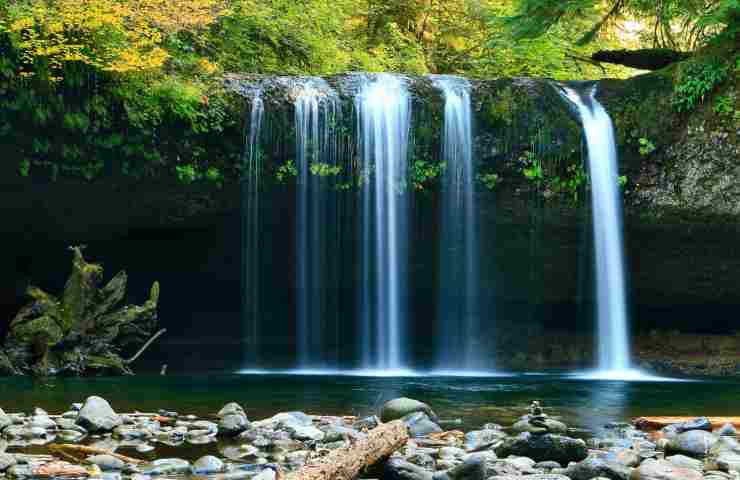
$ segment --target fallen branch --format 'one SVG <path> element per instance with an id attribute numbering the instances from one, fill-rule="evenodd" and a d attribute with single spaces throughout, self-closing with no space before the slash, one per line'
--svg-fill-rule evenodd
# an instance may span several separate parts
<path id="1" fill-rule="evenodd" d="M 310 463 L 287 476 L 287 480 L 353 480 L 364 470 L 392 454 L 407 443 L 408 437 L 408 429 L 402 421 L 398 420 L 378 426 L 369 432 L 367 437 L 350 443 L 349 445 L 332 451 L 327 455 L 314 463 Z"/>
<path id="2" fill-rule="evenodd" d="M 158 338 L 166 332 L 165 327 L 157 332 L 138 350 L 134 356 L 127 360 L 123 360 L 123 363 L 127 365 L 132 363 Z"/>
<path id="3" fill-rule="evenodd" d="M 53 444 L 48 447 L 51 452 L 54 452 L 64 456 L 70 456 L 75 457 L 82 456 L 83 458 L 92 455 L 98 455 L 103 454 L 112 456 L 124 462 L 132 464 L 139 464 L 145 461 L 115 453 L 111 451 L 99 448 L 87 446 L 71 444 Z"/>
<path id="4" fill-rule="evenodd" d="M 691 53 L 678 51 L 667 49 L 640 49 L 636 50 L 605 50 L 599 51 L 591 55 L 592 61 L 621 65 L 642 70 L 658 70 L 674 63 L 685 60 L 691 56 Z"/>

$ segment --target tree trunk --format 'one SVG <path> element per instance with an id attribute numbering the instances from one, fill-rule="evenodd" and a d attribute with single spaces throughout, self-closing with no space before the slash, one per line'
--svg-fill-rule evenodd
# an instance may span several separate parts
<path id="1" fill-rule="evenodd" d="M 398 420 L 386 424 L 382 424 L 369 432 L 366 438 L 354 442 L 347 446 L 335 450 L 316 462 L 307 464 L 299 470 L 288 475 L 286 480 L 353 480 L 366 468 L 389 456 L 404 445 L 408 439 L 408 431 L 404 422 Z"/>

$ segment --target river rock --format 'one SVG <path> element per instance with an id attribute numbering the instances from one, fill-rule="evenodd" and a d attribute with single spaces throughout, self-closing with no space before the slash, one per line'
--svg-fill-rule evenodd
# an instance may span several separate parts
<path id="1" fill-rule="evenodd" d="M 736 439 L 729 437 L 721 437 L 710 450 L 705 461 L 705 466 L 706 470 L 736 471 L 740 471 L 740 444 Z"/>
<path id="2" fill-rule="evenodd" d="M 629 479 L 633 469 L 620 463 L 608 460 L 604 458 L 593 455 L 579 462 L 569 465 L 563 473 L 573 480 L 590 480 L 597 477 L 603 477 L 612 480 L 627 480 Z"/>
<path id="3" fill-rule="evenodd" d="M 485 430 L 472 431 L 465 434 L 464 441 L 464 445 L 467 451 L 473 452 L 489 448 L 491 446 L 507 436 L 503 431 L 489 429 Z"/>
<path id="4" fill-rule="evenodd" d="M 715 431 L 714 433 L 719 436 L 733 437 L 737 437 L 737 431 L 733 424 L 729 423 L 725 423 L 725 424 Z M 0 429 L 1 431 L 1 426 Z"/>
<path id="5" fill-rule="evenodd" d="M 80 411 L 77 419 L 77 423 L 91 433 L 106 432 L 111 431 L 122 424 L 122 420 L 114 411 L 110 405 L 105 399 L 95 396 L 90 396 L 85 402 Z"/>
<path id="6" fill-rule="evenodd" d="M 494 475 L 486 480 L 572 480 L 568 477 L 560 474 L 548 473 L 544 473 L 542 474 L 536 474 L 523 476 L 515 475 Z M 592 480 L 598 480 L 597 478 Z"/>
<path id="7" fill-rule="evenodd" d="M 430 406 L 422 402 L 412 399 L 403 397 L 391 400 L 385 403 L 382 408 L 380 417 L 382 422 L 388 422 L 405 417 L 412 413 L 421 412 L 425 413 L 434 423 L 438 423 L 439 419 Z"/>
<path id="8" fill-rule="evenodd" d="M 436 470 L 436 462 L 434 458 L 430 455 L 426 453 L 422 452 L 417 452 L 404 459 L 407 461 L 425 469 L 433 471 Z"/>
<path id="9" fill-rule="evenodd" d="M 140 453 L 147 453 L 152 452 L 156 448 L 150 444 L 144 443 L 136 446 L 136 451 Z"/>
<path id="10" fill-rule="evenodd" d="M 244 410 L 238 403 L 234 402 L 230 402 L 220 409 L 217 415 L 220 419 L 228 415 L 234 415 L 234 414 L 246 416 L 246 414 Z"/>
<path id="11" fill-rule="evenodd" d="M 379 425 L 380 421 L 376 414 L 371 416 L 365 417 L 358 420 L 352 424 L 352 428 L 359 431 L 367 430 L 371 430 L 375 428 Z"/>
<path id="12" fill-rule="evenodd" d="M 423 468 L 396 457 L 393 457 L 384 464 L 382 476 L 383 480 L 433 480 L 433 473 Z"/>
<path id="13" fill-rule="evenodd" d="M 286 428 L 287 431 L 290 432 L 292 438 L 296 440 L 305 441 L 311 440 L 314 441 L 319 441 L 323 440 L 325 436 L 324 432 L 313 426 L 291 425 Z"/>
<path id="14" fill-rule="evenodd" d="M 276 480 L 277 476 L 276 471 L 270 468 L 267 468 L 262 471 L 251 479 L 254 480 Z"/>
<path id="15" fill-rule="evenodd" d="M 677 466 L 665 460 L 661 460 L 647 459 L 636 469 L 632 473 L 630 480 L 703 480 L 702 474 L 694 470 Z"/>
<path id="16" fill-rule="evenodd" d="M 76 443 L 84 437 L 84 434 L 78 431 L 74 430 L 62 430 L 57 433 L 59 440 L 68 443 Z"/>
<path id="17" fill-rule="evenodd" d="M 550 433 L 564 434 L 567 433 L 567 426 L 562 422 L 546 417 L 540 420 L 544 425 L 544 427 L 535 426 L 530 423 L 532 416 L 530 415 L 525 415 L 518 420 L 512 427 L 512 430 L 519 433 L 526 432 L 532 432 L 534 433 L 543 431 L 543 429 Z"/>
<path id="18" fill-rule="evenodd" d="M 1 432 L 7 427 L 13 424 L 13 420 L 0 408 L 0 432 Z"/>
<path id="19" fill-rule="evenodd" d="M 62 430 L 72 430 L 77 431 L 83 434 L 87 434 L 87 430 L 77 424 L 75 420 L 68 418 L 58 418 L 56 422 L 57 427 Z"/>
<path id="20" fill-rule="evenodd" d="M 623 465 L 629 467 L 636 467 L 642 460 L 641 456 L 634 450 L 627 448 L 612 447 L 602 456 L 605 460 Z"/>
<path id="21" fill-rule="evenodd" d="M 215 435 L 218 431 L 218 426 L 216 423 L 208 421 L 198 420 L 200 421 L 195 421 L 191 423 L 189 429 L 194 430 L 200 431 L 205 430 Z"/>
<path id="22" fill-rule="evenodd" d="M 446 472 L 441 472 L 433 475 L 433 480 L 486 480 L 487 476 L 487 473 L 484 459 L 477 455 L 472 455 L 462 463 L 452 468 Z"/>
<path id="23" fill-rule="evenodd" d="M 339 425 L 330 425 L 320 428 L 324 433 L 324 442 L 332 442 L 341 441 L 347 438 L 347 439 L 358 440 L 367 436 L 353 429 Z"/>
<path id="24" fill-rule="evenodd" d="M 223 461 L 214 456 L 209 455 L 199 458 L 193 465 L 192 470 L 195 475 L 209 475 L 223 472 L 225 469 L 225 465 Z"/>
<path id="25" fill-rule="evenodd" d="M 665 450 L 667 454 L 672 453 L 677 453 L 686 455 L 697 458 L 704 458 L 712 447 L 719 440 L 715 435 L 703 430 L 691 430 L 680 434 L 670 440 L 666 446 Z"/>
<path id="26" fill-rule="evenodd" d="M 248 419 L 245 415 L 236 413 L 238 414 L 228 414 L 222 417 L 218 425 L 218 429 L 219 433 L 228 436 L 235 436 L 248 429 L 249 425 Z"/>
<path id="27" fill-rule="evenodd" d="M 126 467 L 126 463 L 114 456 L 105 454 L 96 455 L 87 457 L 86 461 L 93 465 L 97 465 L 103 471 L 116 471 L 124 469 Z"/>
<path id="28" fill-rule="evenodd" d="M 550 460 L 555 461 L 564 466 L 571 462 L 577 462 L 586 458 L 588 454 L 587 446 L 583 440 L 555 434 L 545 434 L 537 435 L 525 432 L 515 437 L 510 437 L 504 440 L 502 444 L 494 448 L 496 455 L 502 459 L 510 455 L 522 456 L 530 458 L 537 462 Z"/>
<path id="29" fill-rule="evenodd" d="M 679 467 L 692 469 L 697 471 L 702 472 L 704 465 L 702 461 L 683 455 L 678 454 L 678 455 L 669 456 L 665 458 L 665 460 Z"/>
<path id="30" fill-rule="evenodd" d="M 17 461 L 14 455 L 9 454 L 5 453 L 0 453 L 0 472 L 5 472 L 9 468 L 17 464 Z"/>
<path id="31" fill-rule="evenodd" d="M 46 430 L 56 430 L 57 424 L 52 419 L 47 416 L 40 416 L 36 415 L 29 418 L 29 426 L 34 427 L 42 428 Z"/>
<path id="32" fill-rule="evenodd" d="M 414 412 L 402 418 L 409 430 L 409 435 L 412 437 L 422 437 L 427 436 L 432 433 L 438 433 L 443 431 L 425 412 Z"/>
<path id="33" fill-rule="evenodd" d="M 166 475 L 172 475 L 185 474 L 191 472 L 191 467 L 189 462 L 185 460 L 176 458 L 167 458 L 163 459 L 160 459 L 138 466 L 138 472 L 145 475 L 155 476 Z"/>

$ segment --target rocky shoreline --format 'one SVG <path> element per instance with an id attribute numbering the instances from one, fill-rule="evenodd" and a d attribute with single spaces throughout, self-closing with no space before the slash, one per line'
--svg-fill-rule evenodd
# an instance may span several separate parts
<path id="1" fill-rule="evenodd" d="M 92 396 L 59 415 L 52 415 L 37 407 L 29 414 L 0 412 L 0 479 L 62 479 L 145 480 L 176 477 L 206 477 L 213 480 L 274 480 L 301 478 L 302 467 L 316 463 L 342 448 L 349 452 L 378 427 L 400 419 L 408 431 L 408 439 L 390 457 L 367 467 L 359 478 L 390 480 L 605 480 L 727 480 L 740 478 L 740 444 L 733 424 L 716 425 L 706 416 L 669 424 L 658 430 L 644 431 L 645 424 L 611 423 L 595 434 L 570 428 L 553 415 L 549 415 L 536 401 L 511 427 L 488 423 L 468 432 L 442 429 L 448 423 L 440 419 L 428 404 L 403 397 L 386 402 L 378 414 L 367 417 L 310 415 L 300 412 L 279 413 L 267 419 L 251 421 L 239 403 L 228 403 L 219 412 L 206 418 L 164 410 L 153 413 L 118 414 L 104 398 Z"/>

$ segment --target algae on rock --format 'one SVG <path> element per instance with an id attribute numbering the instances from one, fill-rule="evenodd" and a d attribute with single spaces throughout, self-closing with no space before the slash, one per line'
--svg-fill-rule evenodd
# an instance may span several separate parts
<path id="1" fill-rule="evenodd" d="M 144 342 L 151 336 L 156 325 L 159 285 L 156 281 L 152 286 L 149 299 L 141 306 L 119 306 L 125 296 L 127 277 L 126 272 L 120 272 L 101 288 L 103 269 L 100 265 L 87 262 L 83 256 L 81 247 L 69 247 L 73 253 L 72 272 L 67 281 L 62 295 L 58 298 L 36 287 L 29 287 L 27 294 L 32 301 L 20 310 L 10 324 L 2 355 L 0 374 L 20 374 L 31 373 L 41 375 L 70 374 L 82 374 L 98 371 L 121 374 L 131 374 L 130 363 L 137 358 L 141 350 L 128 361 L 121 356 L 121 350 L 133 347 Z M 151 343 L 146 342 L 143 349 Z"/>

